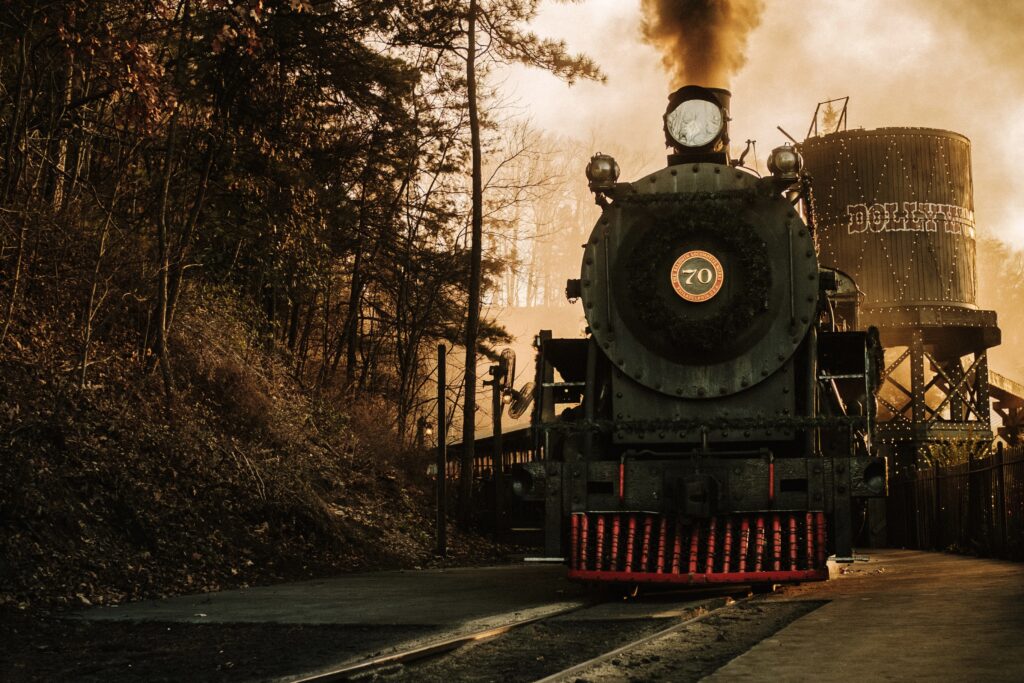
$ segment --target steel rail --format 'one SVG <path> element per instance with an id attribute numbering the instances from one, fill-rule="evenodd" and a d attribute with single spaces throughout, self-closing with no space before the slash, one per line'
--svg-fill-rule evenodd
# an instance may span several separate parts
<path id="1" fill-rule="evenodd" d="M 350 680 L 374 670 L 451 652 L 471 643 L 492 639 L 521 627 L 574 612 L 595 605 L 592 603 L 583 603 L 506 624 L 448 638 L 398 652 L 344 665 L 295 678 L 282 678 L 278 680 L 290 683 L 317 683 Z"/>
<path id="2" fill-rule="evenodd" d="M 646 644 L 700 622 L 727 609 L 751 600 L 755 595 L 749 595 L 742 598 L 728 602 L 718 607 L 645 636 L 593 658 L 538 680 L 534 683 L 553 683 L 576 676 L 593 667 L 604 663 L 635 648 Z"/>

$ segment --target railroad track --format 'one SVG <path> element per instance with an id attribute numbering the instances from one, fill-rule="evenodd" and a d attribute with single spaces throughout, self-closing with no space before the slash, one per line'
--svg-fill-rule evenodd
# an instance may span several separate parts
<path id="1" fill-rule="evenodd" d="M 458 651 L 469 646 L 486 642 L 546 622 L 552 622 L 566 616 L 604 605 L 611 601 L 598 601 L 590 603 L 577 604 L 517 621 L 450 637 L 360 661 L 347 663 L 300 677 L 284 679 L 289 683 L 319 683 L 331 681 L 367 680 L 379 677 L 401 677 L 403 669 L 411 680 L 416 680 L 416 670 L 409 670 L 405 667 L 427 664 L 429 660 L 447 655 L 457 656 Z M 541 678 L 544 682 L 562 680 L 612 659 L 633 648 L 642 646 L 701 621 L 749 598 L 746 593 L 731 589 L 727 591 L 711 591 L 716 597 L 690 601 L 677 605 L 686 615 L 681 622 L 663 616 L 658 620 L 673 621 L 670 626 L 647 633 L 600 654 Z M 515 650 L 515 642 L 508 644 Z M 616 617 L 610 617 L 609 621 L 614 622 Z"/>
<path id="2" fill-rule="evenodd" d="M 515 629 L 568 614 L 586 608 L 590 604 L 575 604 L 568 607 L 510 623 L 458 635 L 380 656 L 353 663 L 344 664 L 337 667 L 293 679 L 287 679 L 289 683 L 326 683 L 332 681 L 341 681 L 354 680 L 375 673 L 381 673 L 389 669 L 451 652 L 470 644 L 477 643 L 498 637 Z"/>
<path id="3" fill-rule="evenodd" d="M 754 595 L 747 595 L 735 600 L 730 600 L 715 608 L 700 613 L 692 617 L 655 632 L 634 640 L 609 651 L 538 680 L 534 683 L 555 683 L 559 681 L 572 680 L 589 670 L 611 661 L 618 657 L 665 637 L 683 630 L 738 604 L 752 599 Z"/>

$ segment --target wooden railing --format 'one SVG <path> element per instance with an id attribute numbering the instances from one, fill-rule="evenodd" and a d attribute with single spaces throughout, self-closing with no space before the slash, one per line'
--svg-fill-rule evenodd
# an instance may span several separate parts
<path id="1" fill-rule="evenodd" d="M 503 434 L 502 441 L 503 460 L 506 472 L 514 464 L 525 463 L 533 459 L 533 436 L 530 427 L 523 427 Z M 492 479 L 494 474 L 494 464 L 493 441 L 490 436 L 475 440 L 473 474 L 475 479 Z M 447 451 L 447 475 L 450 480 L 459 479 L 460 468 L 461 444 L 450 445 Z"/>

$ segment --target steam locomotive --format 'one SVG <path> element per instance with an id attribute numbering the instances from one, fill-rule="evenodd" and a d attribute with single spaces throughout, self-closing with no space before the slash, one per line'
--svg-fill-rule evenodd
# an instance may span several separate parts
<path id="1" fill-rule="evenodd" d="M 543 504 L 546 553 L 566 558 L 571 578 L 587 581 L 622 583 L 773 583 L 827 578 L 826 559 L 851 560 L 855 532 L 852 514 L 859 498 L 886 495 L 886 464 L 873 447 L 875 394 L 880 377 L 880 348 L 875 330 L 857 331 L 857 283 L 840 271 L 819 268 L 806 181 L 799 152 L 788 144 L 772 151 L 765 178 L 728 158 L 729 91 L 688 85 L 672 94 L 663 122 L 670 153 L 667 167 L 633 182 L 618 182 L 619 167 L 609 155 L 595 154 L 587 168 L 588 184 L 603 212 L 584 247 L 581 277 L 567 284 L 569 300 L 581 300 L 588 324 L 586 339 L 562 339 L 539 335 L 532 427 L 539 459 L 515 473 L 517 491 Z"/>

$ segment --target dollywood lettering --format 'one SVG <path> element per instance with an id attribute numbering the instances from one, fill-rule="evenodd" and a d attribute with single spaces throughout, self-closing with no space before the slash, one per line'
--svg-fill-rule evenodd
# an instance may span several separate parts
<path id="1" fill-rule="evenodd" d="M 848 235 L 869 232 L 938 232 L 940 224 L 944 233 L 961 234 L 970 237 L 974 237 L 973 212 L 962 207 L 936 203 L 903 201 L 869 204 L 855 204 L 846 206 Z"/>

